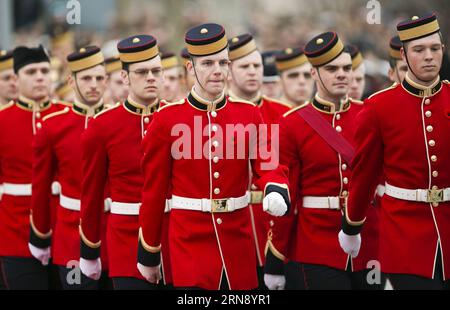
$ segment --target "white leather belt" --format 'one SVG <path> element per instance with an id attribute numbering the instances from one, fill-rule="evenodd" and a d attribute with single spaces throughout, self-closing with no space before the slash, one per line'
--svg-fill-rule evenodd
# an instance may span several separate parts
<path id="1" fill-rule="evenodd" d="M 248 191 L 245 195 L 237 198 L 215 199 L 212 200 L 208 199 L 197 199 L 191 198 L 181 197 L 174 195 L 172 197 L 172 209 L 177 209 L 197 211 L 215 213 L 231 212 L 240 209 L 244 208 L 248 206 L 250 199 L 250 195 Z"/>
<path id="2" fill-rule="evenodd" d="M 79 212 L 81 208 L 81 201 L 78 199 L 71 198 L 63 195 L 64 194 L 60 194 L 60 206 L 64 208 L 73 211 L 77 211 Z M 109 212 L 110 208 L 109 198 L 106 198 L 104 202 L 104 212 Z"/>
<path id="3" fill-rule="evenodd" d="M 450 201 L 450 188 L 436 189 L 430 189 L 432 190 L 424 189 L 405 189 L 393 186 L 387 183 L 386 184 L 386 194 L 394 198 L 410 201 L 430 203 L 437 203 Z"/>
<path id="4" fill-rule="evenodd" d="M 135 215 L 135 216 L 139 215 L 139 211 L 140 209 L 141 203 L 130 203 L 112 202 L 111 205 L 111 212 L 112 214 L 121 215 Z M 170 212 L 172 199 L 166 200 L 165 213 L 166 213 Z"/>
<path id="5" fill-rule="evenodd" d="M 341 198 L 336 196 L 324 197 L 309 196 L 305 196 L 304 198 L 303 196 L 303 206 L 304 208 L 325 209 L 331 209 L 340 210 L 344 203 L 346 203 L 347 198 Z"/>
<path id="6" fill-rule="evenodd" d="M 385 185 L 380 185 L 382 184 L 378 185 L 376 189 L 376 193 L 379 197 L 383 197 L 386 191 L 386 189 Z"/>
<path id="7" fill-rule="evenodd" d="M 14 196 L 31 196 L 32 194 L 32 184 L 18 184 L 4 183 L 3 186 L 4 194 Z"/>

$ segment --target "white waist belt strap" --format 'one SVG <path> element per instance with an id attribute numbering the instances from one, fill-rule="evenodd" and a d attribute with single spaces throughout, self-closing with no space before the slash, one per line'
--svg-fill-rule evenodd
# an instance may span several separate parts
<path id="1" fill-rule="evenodd" d="M 245 195 L 237 198 L 215 199 L 212 200 L 204 198 L 205 199 L 198 199 L 182 197 L 174 195 L 172 197 L 172 209 L 190 210 L 195 211 L 208 212 L 219 213 L 226 212 L 230 212 L 247 207 L 250 200 L 250 195 L 248 191 Z"/>
<path id="2" fill-rule="evenodd" d="M 303 206 L 304 208 L 325 209 L 331 209 L 340 210 L 341 208 L 341 202 L 344 199 L 336 196 L 324 197 L 306 196 L 304 197 L 303 198 Z"/>
<path id="3" fill-rule="evenodd" d="M 14 196 L 31 196 L 32 194 L 32 184 L 17 184 L 5 183 L 4 182 L 3 187 L 4 194 Z"/>
<path id="4" fill-rule="evenodd" d="M 141 203 L 130 203 L 112 202 L 111 205 L 111 212 L 112 214 L 121 215 L 135 215 L 135 216 L 139 215 L 139 211 L 141 206 Z M 166 200 L 165 213 L 169 212 L 171 208 L 171 200 Z"/>
<path id="5" fill-rule="evenodd" d="M 64 208 L 73 211 L 77 211 L 79 212 L 81 208 L 81 201 L 78 199 L 71 198 L 63 195 L 64 194 L 60 194 L 60 206 Z M 104 212 L 108 212 L 110 209 L 109 203 L 106 201 L 110 198 L 106 198 L 104 202 Z"/>
<path id="6" fill-rule="evenodd" d="M 399 199 L 403 200 L 428 203 L 435 202 L 445 202 L 450 201 L 450 188 L 445 188 L 437 190 L 417 189 L 405 189 L 393 186 L 387 183 L 386 184 L 386 195 Z"/>

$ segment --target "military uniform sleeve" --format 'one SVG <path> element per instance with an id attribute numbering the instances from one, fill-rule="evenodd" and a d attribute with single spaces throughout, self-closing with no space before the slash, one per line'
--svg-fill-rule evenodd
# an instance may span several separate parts
<path id="1" fill-rule="evenodd" d="M 168 190 L 170 186 L 172 161 L 170 131 L 165 123 L 164 114 L 157 112 L 148 128 L 147 133 L 142 143 L 144 154 L 142 161 L 142 169 L 144 177 L 144 184 L 142 198 L 142 204 L 139 214 L 139 221 L 140 229 L 139 234 L 138 257 L 138 262 L 146 266 L 156 266 L 160 264 L 161 237 L 163 218 Z"/>
<path id="2" fill-rule="evenodd" d="M 269 274 L 284 274 L 284 264 L 288 259 L 287 255 L 289 246 L 293 245 L 293 228 L 295 224 L 295 216 L 294 212 L 299 196 L 298 183 L 300 176 L 300 162 L 299 155 L 293 135 L 294 131 L 290 129 L 286 119 L 282 118 L 280 122 L 280 128 L 279 137 L 280 145 L 279 149 L 280 159 L 280 164 L 289 168 L 289 184 L 292 207 L 290 211 L 285 217 L 272 217 L 271 221 L 272 225 L 268 233 L 268 238 L 266 248 L 266 259 L 265 272 Z"/>
<path id="3" fill-rule="evenodd" d="M 48 132 L 44 122 L 44 125 L 37 133 L 33 141 L 33 167 L 32 192 L 30 222 L 30 243 L 39 248 L 45 248 L 50 246 L 52 230 L 51 229 L 51 206 L 50 202 L 51 194 L 51 187 L 56 171 L 56 159 L 53 150 L 53 144 L 51 134 Z"/>
<path id="4" fill-rule="evenodd" d="M 104 210 L 104 194 L 108 171 L 108 158 L 106 148 L 106 138 L 103 136 L 105 129 L 100 126 L 95 118 L 93 119 L 82 136 L 82 166 L 83 176 L 82 180 L 81 201 L 80 238 L 81 236 L 81 257 L 89 260 L 100 258 L 101 232 L 101 221 Z"/>
<path id="5" fill-rule="evenodd" d="M 365 103 L 366 107 L 358 114 L 355 134 L 356 154 L 352 164 L 352 177 L 349 188 L 349 198 L 348 203 L 343 220 L 343 230 L 346 234 L 353 235 L 358 234 L 361 230 L 365 220 L 367 211 L 375 192 L 376 187 L 383 171 L 383 143 L 379 125 L 373 105 L 373 103 Z"/>
<path id="6" fill-rule="evenodd" d="M 259 188 L 264 190 L 264 196 L 266 196 L 272 192 L 276 192 L 282 195 L 288 207 L 288 212 L 290 208 L 290 200 L 288 178 L 288 170 L 286 166 L 279 164 L 279 157 L 277 141 L 271 142 L 271 136 L 268 134 L 269 130 L 260 130 L 266 126 L 271 126 L 264 123 L 259 109 L 255 107 L 253 113 L 254 113 L 253 124 L 256 124 L 257 133 L 250 138 L 250 147 L 249 145 L 251 163 L 254 179 L 255 179 L 254 184 Z M 270 131 L 272 135 L 276 135 L 274 131 Z"/>

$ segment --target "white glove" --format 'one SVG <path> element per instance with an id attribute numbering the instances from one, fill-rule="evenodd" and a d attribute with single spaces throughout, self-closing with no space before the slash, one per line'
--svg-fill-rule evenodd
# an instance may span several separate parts
<path id="1" fill-rule="evenodd" d="M 139 263 L 138 262 L 137 267 L 142 276 L 149 282 L 157 285 L 162 278 L 160 269 L 160 265 L 151 267 L 145 266 Z"/>
<path id="2" fill-rule="evenodd" d="M 102 271 L 102 267 L 100 258 L 98 258 L 94 260 L 89 260 L 82 258 L 80 258 L 79 266 L 82 273 L 86 276 L 96 281 L 100 279 Z"/>
<path id="3" fill-rule="evenodd" d="M 45 248 L 39 248 L 35 246 L 30 243 L 28 243 L 28 246 L 31 253 L 33 257 L 40 261 L 43 266 L 47 266 L 49 263 L 50 258 L 51 256 L 51 248 L 50 246 Z"/>
<path id="4" fill-rule="evenodd" d="M 60 194 L 61 192 L 61 186 L 59 182 L 55 181 L 54 181 L 51 186 L 52 191 L 52 195 L 54 195 L 55 196 Z"/>
<path id="5" fill-rule="evenodd" d="M 346 234 L 341 230 L 338 235 L 339 243 L 344 252 L 350 255 L 354 258 L 358 256 L 361 244 L 361 236 L 360 234 L 354 235 L 348 235 Z"/>
<path id="6" fill-rule="evenodd" d="M 283 275 L 264 274 L 264 282 L 266 286 L 267 286 L 269 290 L 284 290 L 286 282 L 285 276 Z"/>
<path id="7" fill-rule="evenodd" d="M 279 217 L 284 215 L 285 214 L 287 210 L 287 206 L 282 195 L 276 192 L 270 192 L 263 200 L 263 210 L 274 216 L 275 216 Z"/>

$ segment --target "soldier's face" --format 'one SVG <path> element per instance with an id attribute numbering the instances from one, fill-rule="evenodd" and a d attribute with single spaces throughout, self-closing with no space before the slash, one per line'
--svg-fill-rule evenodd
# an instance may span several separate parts
<path id="1" fill-rule="evenodd" d="M 18 73 L 18 86 L 19 94 L 28 98 L 36 101 L 40 101 L 48 99 L 51 89 L 50 63 L 46 62 L 36 63 L 30 64 L 20 69 Z"/>
<path id="2" fill-rule="evenodd" d="M 161 95 L 161 99 L 163 99 L 169 102 L 174 102 L 179 94 L 181 85 L 180 84 L 180 75 L 179 73 L 180 69 L 179 67 L 176 67 L 165 70 L 164 71 L 164 81 L 162 90 Z"/>
<path id="3" fill-rule="evenodd" d="M 323 96 L 331 96 L 337 99 L 345 97 L 348 93 L 352 75 L 352 63 L 350 54 L 346 53 L 343 53 L 331 62 L 321 67 L 312 69 L 311 71 L 319 92 Z"/>
<path id="4" fill-rule="evenodd" d="M 441 68 L 443 57 L 443 45 L 440 37 L 438 33 L 433 34 L 433 35 L 406 43 L 405 47 L 401 49 L 403 60 L 406 61 L 406 56 L 414 75 L 419 79 L 423 81 L 432 81 L 437 77 Z"/>
<path id="5" fill-rule="evenodd" d="M 133 96 L 138 98 L 143 101 L 153 101 L 160 98 L 160 93 L 163 81 L 163 70 L 160 56 L 158 56 L 148 61 L 132 64 L 130 65 L 128 74 L 122 70 L 125 84 L 129 85 L 129 91 Z"/>
<path id="6" fill-rule="evenodd" d="M 408 67 L 406 62 L 402 60 L 396 60 L 394 68 L 390 68 L 388 74 L 391 81 L 399 84 L 400 83 L 404 80 Z"/>
<path id="7" fill-rule="evenodd" d="M 236 60 L 232 62 L 231 67 L 231 71 L 232 82 L 241 92 L 250 96 L 256 93 L 261 89 L 263 76 L 263 70 L 262 55 L 257 51 L 255 51 L 250 54 L 246 56 Z"/>
<path id="8" fill-rule="evenodd" d="M 15 74 L 14 73 L 13 69 L 9 69 L 1 71 L 0 72 L 0 99 L 4 100 L 5 102 L 9 102 L 10 100 L 17 99 L 18 95 L 17 88 L 17 78 Z"/>
<path id="9" fill-rule="evenodd" d="M 201 57 L 195 57 L 194 64 L 188 61 L 188 68 L 189 74 L 193 77 L 197 76 L 195 83 L 195 87 L 197 91 L 206 91 L 207 94 L 212 97 L 217 97 L 222 93 L 225 87 L 225 84 L 229 74 L 229 67 L 230 63 L 227 48 L 219 53 L 213 55 Z"/>
<path id="10" fill-rule="evenodd" d="M 88 105 L 93 105 L 99 102 L 102 98 L 106 89 L 107 82 L 105 66 L 99 65 L 92 68 L 87 69 L 77 73 L 76 75 L 71 77 L 69 81 L 70 85 L 75 91 L 79 100 Z"/>
<path id="11" fill-rule="evenodd" d="M 366 65 L 362 64 L 355 70 L 353 70 L 352 75 L 352 81 L 350 85 L 350 89 L 349 94 L 350 97 L 357 100 L 361 100 L 364 92 L 365 86 L 365 66 Z"/>
<path id="12" fill-rule="evenodd" d="M 275 81 L 273 82 L 264 82 L 262 85 L 262 94 L 268 97 L 278 99 L 276 98 L 280 98 L 282 94 L 282 90 L 281 81 Z"/>
<path id="13" fill-rule="evenodd" d="M 109 77 L 108 88 L 111 98 L 112 102 L 115 103 L 120 101 L 121 102 L 125 100 L 128 96 L 129 88 L 129 86 L 125 84 L 122 78 L 120 70 L 115 72 L 112 72 Z"/>
<path id="14" fill-rule="evenodd" d="M 284 95 L 292 102 L 298 103 L 302 103 L 310 99 L 312 96 L 314 81 L 311 75 L 311 66 L 308 62 L 302 65 L 288 70 L 283 71 L 281 74 L 281 79 Z"/>

